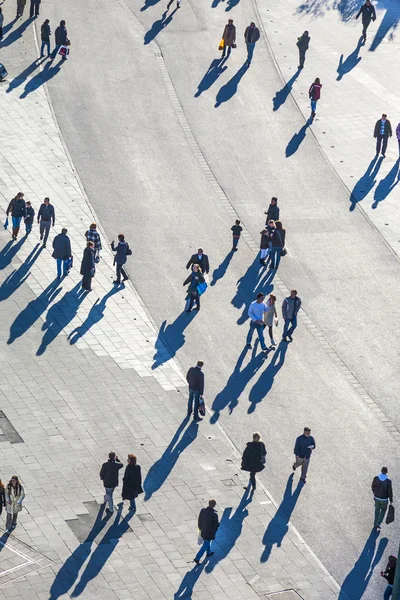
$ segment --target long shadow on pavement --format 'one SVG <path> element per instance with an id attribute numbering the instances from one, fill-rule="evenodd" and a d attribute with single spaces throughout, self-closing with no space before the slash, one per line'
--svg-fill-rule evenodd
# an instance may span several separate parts
<path id="1" fill-rule="evenodd" d="M 294 474 L 292 473 L 289 477 L 286 486 L 283 499 L 274 516 L 268 525 L 268 526 L 263 537 L 263 543 L 265 547 L 260 559 L 260 562 L 267 562 L 269 558 L 274 544 L 278 547 L 282 546 L 282 542 L 289 529 L 289 522 L 294 509 L 303 487 L 305 485 L 300 479 L 297 485 L 296 489 L 292 492 Z"/>
<path id="2" fill-rule="evenodd" d="M 215 108 L 218 108 L 221 104 L 230 100 L 236 93 L 240 82 L 242 78 L 248 70 L 248 65 L 247 67 L 245 63 L 230 80 L 225 84 L 221 87 L 217 94 L 216 99 Z"/>
<path id="3" fill-rule="evenodd" d="M 7 243 L 0 252 L 0 270 L 5 269 L 12 261 L 26 240 L 25 236 L 15 243 L 11 240 Z"/>
<path id="4" fill-rule="evenodd" d="M 281 341 L 274 353 L 270 362 L 250 391 L 249 398 L 250 405 L 247 412 L 250 414 L 254 412 L 257 406 L 268 394 L 272 388 L 275 378 L 282 367 L 284 363 L 288 345 L 288 343 Z"/>
<path id="5" fill-rule="evenodd" d="M 376 555 L 375 552 L 376 543 L 379 536 L 379 532 L 372 530 L 359 557 L 354 566 L 344 580 L 339 595 L 338 600 L 348 600 L 349 597 L 352 600 L 359 600 L 363 597 L 364 593 L 373 574 L 374 569 L 379 563 L 383 555 L 385 549 L 388 543 L 388 539 L 384 538 L 380 539 Z"/>
<path id="6" fill-rule="evenodd" d="M 394 0 L 384 0 L 378 4 L 382 8 L 387 4 L 387 10 L 381 22 L 370 47 L 368 51 L 375 51 L 379 46 L 384 38 L 389 34 L 389 40 L 393 40 L 395 31 L 399 27 L 400 17 L 400 13 L 398 3 Z"/>
<path id="7" fill-rule="evenodd" d="M 224 259 L 222 263 L 213 271 L 212 278 L 210 285 L 213 286 L 217 283 L 217 281 L 223 278 L 229 266 L 230 262 L 232 258 L 235 253 L 233 250 L 230 250 L 226 257 Z"/>
<path id="8" fill-rule="evenodd" d="M 374 192 L 374 201 L 371 208 L 375 209 L 378 207 L 379 203 L 386 199 L 386 198 L 400 182 L 400 173 L 399 169 L 400 165 L 400 159 L 398 159 L 389 172 L 379 183 Z"/>
<path id="9" fill-rule="evenodd" d="M 23 34 L 32 21 L 32 19 L 26 19 L 21 25 L 15 29 L 4 39 L 0 42 L 0 48 L 3 48 L 12 44 L 22 37 Z"/>
<path id="10" fill-rule="evenodd" d="M 227 12 L 228 12 L 234 8 L 239 4 L 240 0 L 227 0 L 227 6 L 225 10 Z"/>
<path id="11" fill-rule="evenodd" d="M 351 204 L 349 210 L 352 211 L 354 210 L 358 202 L 362 200 L 367 196 L 374 186 L 376 182 L 376 177 L 379 171 L 383 161 L 383 157 L 378 158 L 378 156 L 375 156 L 370 163 L 366 171 L 355 185 L 352 191 L 350 196 L 350 200 Z"/>
<path id="12" fill-rule="evenodd" d="M 114 286 L 101 300 L 97 299 L 95 303 L 92 307 L 88 315 L 85 320 L 80 326 L 76 328 L 68 335 L 68 339 L 71 345 L 76 344 L 76 342 L 86 334 L 90 329 L 92 327 L 104 318 L 104 313 L 106 306 L 107 301 L 114 295 L 118 293 L 122 289 Z"/>
<path id="13" fill-rule="evenodd" d="M 292 89 L 294 83 L 298 77 L 302 69 L 298 69 L 296 73 L 292 76 L 290 80 L 287 81 L 285 85 L 282 89 L 278 91 L 273 99 L 273 110 L 276 111 L 284 104 Z"/>
<path id="14" fill-rule="evenodd" d="M 29 76 L 37 69 L 39 68 L 40 64 L 43 59 L 36 58 L 26 69 L 17 75 L 10 81 L 9 86 L 6 91 L 6 93 L 9 93 L 24 83 Z"/>
<path id="15" fill-rule="evenodd" d="M 18 20 L 19 19 L 15 18 L 14 19 L 6 24 L 3 28 L 3 36 L 7 33 L 12 29 L 14 25 Z M 1 47 L 1 41 L 0 43 L 0 49 Z M 3 38 L 4 40 L 4 37 Z"/>
<path id="16" fill-rule="evenodd" d="M 161 0 L 145 0 L 145 2 L 143 6 L 142 6 L 140 10 L 143 12 L 144 11 L 151 7 L 156 5 Z"/>
<path id="17" fill-rule="evenodd" d="M 160 32 L 166 27 L 170 24 L 174 16 L 177 11 L 177 8 L 175 8 L 168 17 L 167 15 L 167 11 L 165 11 L 160 19 L 154 22 L 150 30 L 145 33 L 144 40 L 144 45 L 146 45 L 153 41 Z"/>
<path id="18" fill-rule="evenodd" d="M 159 490 L 168 478 L 180 456 L 184 451 L 196 438 L 198 434 L 198 422 L 192 421 L 185 431 L 184 430 L 190 418 L 188 415 L 180 424 L 172 439 L 160 458 L 152 465 L 147 474 L 143 484 L 145 494 L 144 501 L 149 500 L 155 492 Z M 180 440 L 180 434 L 184 432 Z"/>
<path id="19" fill-rule="evenodd" d="M 344 59 L 344 55 L 343 54 L 340 56 L 339 63 L 337 70 L 338 75 L 337 80 L 340 81 L 343 77 L 345 75 L 355 68 L 362 59 L 362 57 L 359 57 L 358 54 L 363 44 L 362 45 L 363 38 L 361 37 L 357 44 L 355 50 Z"/>
<path id="20" fill-rule="evenodd" d="M 24 90 L 20 97 L 22 99 L 26 98 L 29 94 L 35 91 L 40 87 L 46 83 L 60 72 L 62 63 L 63 63 L 61 57 L 59 61 L 56 65 L 54 61 L 48 61 L 42 71 L 40 71 L 32 78 L 26 83 Z"/>
<path id="21" fill-rule="evenodd" d="M 223 58 L 213 59 L 207 71 L 198 85 L 198 89 L 194 97 L 199 97 L 202 93 L 208 89 L 216 82 L 218 78 L 228 67 L 223 65 Z"/>
<path id="22" fill-rule="evenodd" d="M 34 248 L 23 263 L 19 267 L 18 269 L 13 271 L 2 283 L 0 287 L 0 302 L 8 299 L 27 279 L 30 273 L 30 269 L 41 253 L 43 248 L 38 245 Z"/>
<path id="23" fill-rule="evenodd" d="M 242 313 L 236 323 L 240 325 L 247 321 L 248 317 L 248 308 L 250 304 L 255 298 L 256 291 L 258 291 L 261 282 L 264 275 L 264 269 L 260 264 L 258 255 L 248 268 L 246 272 L 237 282 L 237 288 L 236 293 L 231 302 L 234 307 L 238 309 L 242 309 Z M 274 286 L 269 286 L 262 292 L 266 294 L 271 292 Z"/>
<path id="24" fill-rule="evenodd" d="M 288 144 L 285 151 L 285 156 L 288 158 L 297 152 L 301 144 L 304 140 L 306 136 L 307 130 L 310 126 L 312 122 L 310 118 L 301 128 L 291 139 Z"/>
<path id="25" fill-rule="evenodd" d="M 56 600 L 68 592 L 77 579 L 81 568 L 90 554 L 93 542 L 111 518 L 111 514 L 107 514 L 103 520 L 103 514 L 106 506 L 103 503 L 100 507 L 92 528 L 87 537 L 73 552 L 67 559 L 61 567 L 56 576 L 50 588 L 50 596 L 49 600 Z"/>
<path id="26" fill-rule="evenodd" d="M 168 325 L 165 319 L 161 325 L 155 345 L 157 351 L 153 357 L 154 362 L 152 366 L 153 370 L 157 368 L 175 356 L 177 352 L 185 343 L 185 336 L 183 332 L 191 322 L 195 316 L 196 311 L 189 314 L 187 314 L 184 310 L 175 320 L 174 322 Z"/>
<path id="27" fill-rule="evenodd" d="M 210 558 L 206 558 L 200 565 L 196 565 L 189 571 L 185 575 L 177 591 L 174 595 L 174 600 L 190 600 L 192 597 L 194 587 L 208 562 Z"/>

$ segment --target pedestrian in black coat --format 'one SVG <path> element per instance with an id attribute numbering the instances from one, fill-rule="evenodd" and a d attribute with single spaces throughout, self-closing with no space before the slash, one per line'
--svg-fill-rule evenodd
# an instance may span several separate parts
<path id="1" fill-rule="evenodd" d="M 59 51 L 61 46 L 68 46 L 70 42 L 69 41 L 67 33 L 66 24 L 65 20 L 60 21 L 60 25 L 56 28 L 55 33 L 55 48 L 52 55 L 52 60 L 54 60 L 56 56 Z M 62 59 L 64 60 L 67 58 L 63 56 Z"/>
<path id="2" fill-rule="evenodd" d="M 26 204 L 24 198 L 24 194 L 20 191 L 10 202 L 6 211 L 6 215 L 8 216 L 11 211 L 12 223 L 12 239 L 16 240 L 19 232 L 21 220 L 26 217 Z"/>
<path id="3" fill-rule="evenodd" d="M 93 242 L 89 241 L 84 251 L 83 258 L 81 264 L 80 274 L 83 276 L 82 283 L 82 288 L 89 292 L 92 290 L 91 285 L 92 279 L 95 273 L 95 263 L 94 246 Z"/>
<path id="4" fill-rule="evenodd" d="M 250 472 L 249 486 L 251 484 L 251 493 L 254 493 L 256 486 L 255 474 L 262 471 L 265 467 L 265 464 L 267 451 L 265 446 L 261 439 L 260 433 L 256 432 L 253 435 L 253 441 L 246 444 L 246 447 L 243 453 L 242 460 L 241 469 Z"/>
<path id="5" fill-rule="evenodd" d="M 4 507 L 6 507 L 5 492 L 5 487 L 1 480 L 0 481 L 0 516 Z"/>
<path id="6" fill-rule="evenodd" d="M 392 129 L 390 121 L 387 118 L 387 114 L 382 114 L 382 118 L 376 122 L 374 129 L 374 138 L 376 138 L 376 155 L 378 155 L 380 151 L 382 145 L 382 157 L 386 158 L 385 157 L 388 142 L 388 138 L 392 136 Z"/>
<path id="7" fill-rule="evenodd" d="M 280 219 L 279 218 L 280 210 L 277 204 L 278 200 L 276 197 L 272 197 L 271 200 L 270 204 L 267 210 L 264 214 L 267 215 L 265 224 L 268 225 L 268 222 L 271 220 L 275 221 Z"/>
<path id="8" fill-rule="evenodd" d="M 198 248 L 197 254 L 193 254 L 189 260 L 186 266 L 186 270 L 187 269 L 194 265 L 199 265 L 201 269 L 202 273 L 209 273 L 209 261 L 208 257 L 204 252 L 202 248 Z"/>
<path id="9" fill-rule="evenodd" d="M 139 494 L 143 493 L 142 485 L 141 470 L 140 466 L 137 463 L 137 459 L 135 455 L 129 453 L 128 458 L 128 463 L 124 474 L 123 481 L 122 496 L 123 500 L 129 500 L 130 502 L 129 510 L 136 512 L 136 504 L 135 500 Z"/>
<path id="10" fill-rule="evenodd" d="M 113 493 L 119 482 L 119 471 L 123 466 L 115 452 L 110 452 L 108 461 L 103 464 L 100 471 L 100 478 L 103 482 L 104 488 L 105 488 L 104 503 L 109 505 L 106 509 L 109 512 L 113 512 L 114 508 L 113 499 Z"/>
<path id="11" fill-rule="evenodd" d="M 61 276 L 61 267 L 63 267 L 63 276 L 69 275 L 67 269 L 69 260 L 72 256 L 70 239 L 67 235 L 67 229 L 63 228 L 60 234 L 56 235 L 53 241 L 53 251 L 52 256 L 57 262 L 57 276 L 60 280 Z"/>
<path id="12" fill-rule="evenodd" d="M 116 247 L 114 241 L 112 241 L 111 246 L 112 251 L 116 253 L 114 259 L 114 263 L 116 267 L 116 279 L 113 283 L 120 286 L 121 280 L 121 274 L 123 278 L 122 282 L 128 280 L 128 276 L 125 270 L 124 265 L 127 261 L 127 256 L 130 256 L 132 254 L 132 250 L 130 249 L 128 244 L 125 240 L 124 234 L 118 234 L 118 244 Z"/>
<path id="13" fill-rule="evenodd" d="M 194 302 L 196 302 L 195 310 L 200 310 L 200 296 L 197 289 L 198 284 L 205 282 L 200 266 L 194 263 L 192 273 L 187 277 L 183 283 L 184 287 L 187 283 L 189 286 L 187 292 L 186 300 L 190 300 L 189 301 L 187 308 L 185 312 L 190 313 L 192 309 Z"/>
<path id="14" fill-rule="evenodd" d="M 305 59 L 306 52 L 308 49 L 310 40 L 309 33 L 306 29 L 302 35 L 302 36 L 298 38 L 297 45 L 297 46 L 299 50 L 299 64 L 298 68 L 303 70 Z M 276 220 L 278 219 L 273 219 Z"/>
<path id="15" fill-rule="evenodd" d="M 219 521 L 217 511 L 215 510 L 216 502 L 214 499 L 209 500 L 208 507 L 201 509 L 198 519 L 198 526 L 201 538 L 203 539 L 203 543 L 194 560 L 195 564 L 199 564 L 201 556 L 206 552 L 208 557 L 214 554 L 211 550 L 211 543 L 215 538 L 219 525 Z"/>
<path id="16" fill-rule="evenodd" d="M 39 16 L 39 12 L 41 1 L 42 0 L 31 0 L 30 5 L 30 18 L 36 17 Z"/>
<path id="17" fill-rule="evenodd" d="M 362 16 L 362 26 L 363 24 L 362 36 L 365 43 L 367 37 L 366 33 L 371 21 L 376 21 L 376 14 L 374 6 L 371 4 L 370 0 L 366 0 L 365 4 L 362 5 L 359 11 L 356 16 L 357 20 L 361 14 Z"/>

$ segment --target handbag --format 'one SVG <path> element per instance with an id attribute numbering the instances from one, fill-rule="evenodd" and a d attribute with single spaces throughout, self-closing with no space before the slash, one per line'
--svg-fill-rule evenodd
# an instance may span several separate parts
<path id="1" fill-rule="evenodd" d="M 69 49 L 65 46 L 62 45 L 57 53 L 63 57 L 67 57 L 67 56 L 69 53 Z"/>
<path id="2" fill-rule="evenodd" d="M 9 224 L 9 220 L 7 215 L 4 225 L 4 229 L 7 229 Z"/>
<path id="3" fill-rule="evenodd" d="M 232 46 L 233 49 L 237 48 L 237 47 L 236 43 L 233 43 Z"/>
<path id="4" fill-rule="evenodd" d="M 205 403 L 203 397 L 200 397 L 199 400 L 199 406 L 198 410 L 200 415 L 203 417 L 206 415 L 206 410 Z"/>
<path id="5" fill-rule="evenodd" d="M 390 524 L 390 523 L 394 522 L 395 518 L 395 509 L 393 504 L 390 504 L 388 508 L 388 512 L 386 518 L 386 524 Z"/>
<path id="6" fill-rule="evenodd" d="M 287 254 L 287 250 L 285 246 L 284 248 L 282 248 L 281 252 L 281 256 L 286 256 Z"/>
<path id="7" fill-rule="evenodd" d="M 219 49 L 218 47 L 219 50 L 223 50 L 225 46 L 225 42 L 223 38 L 222 38 L 219 45 Z"/>
<path id="8" fill-rule="evenodd" d="M 196 288 L 198 295 L 200 296 L 206 291 L 207 287 L 207 283 L 205 281 L 203 282 L 198 284 Z"/>

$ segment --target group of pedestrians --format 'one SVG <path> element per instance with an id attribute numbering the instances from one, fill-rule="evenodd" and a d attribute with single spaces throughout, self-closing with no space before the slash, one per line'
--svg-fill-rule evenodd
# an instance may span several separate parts
<path id="1" fill-rule="evenodd" d="M 277 198 L 273 196 L 269 207 L 265 214 L 267 215 L 265 225 L 263 229 L 260 233 L 261 237 L 260 244 L 260 262 L 264 267 L 270 262 L 270 270 L 278 269 L 280 263 L 281 257 L 286 255 L 287 251 L 285 246 L 286 238 L 286 232 L 279 218 L 280 211 Z"/>
<path id="2" fill-rule="evenodd" d="M 137 457 L 133 454 L 128 454 L 127 463 L 123 477 L 122 500 L 129 500 L 129 510 L 136 513 L 136 498 L 143 493 L 141 472 L 141 468 L 137 461 Z M 123 465 L 114 451 L 109 453 L 108 461 L 104 462 L 100 471 L 100 478 L 102 481 L 105 489 L 104 502 L 107 512 L 113 513 L 114 509 L 114 502 L 113 495 L 115 490 L 119 484 L 119 472 Z"/>
<path id="3" fill-rule="evenodd" d="M 237 48 L 236 39 L 236 27 L 234 24 L 233 19 L 229 19 L 224 28 L 219 48 L 222 52 L 221 59 L 223 60 L 229 57 L 233 48 Z M 253 57 L 255 46 L 260 37 L 260 31 L 254 22 L 251 22 L 246 28 L 244 32 L 244 38 L 247 50 L 247 58 L 245 64 L 246 66 L 250 66 Z"/>

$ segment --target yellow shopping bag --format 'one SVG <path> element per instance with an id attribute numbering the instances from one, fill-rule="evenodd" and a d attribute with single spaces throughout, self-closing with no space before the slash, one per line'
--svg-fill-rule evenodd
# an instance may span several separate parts
<path id="1" fill-rule="evenodd" d="M 221 39 L 219 46 L 219 50 L 223 50 L 225 45 L 224 39 Z"/>

